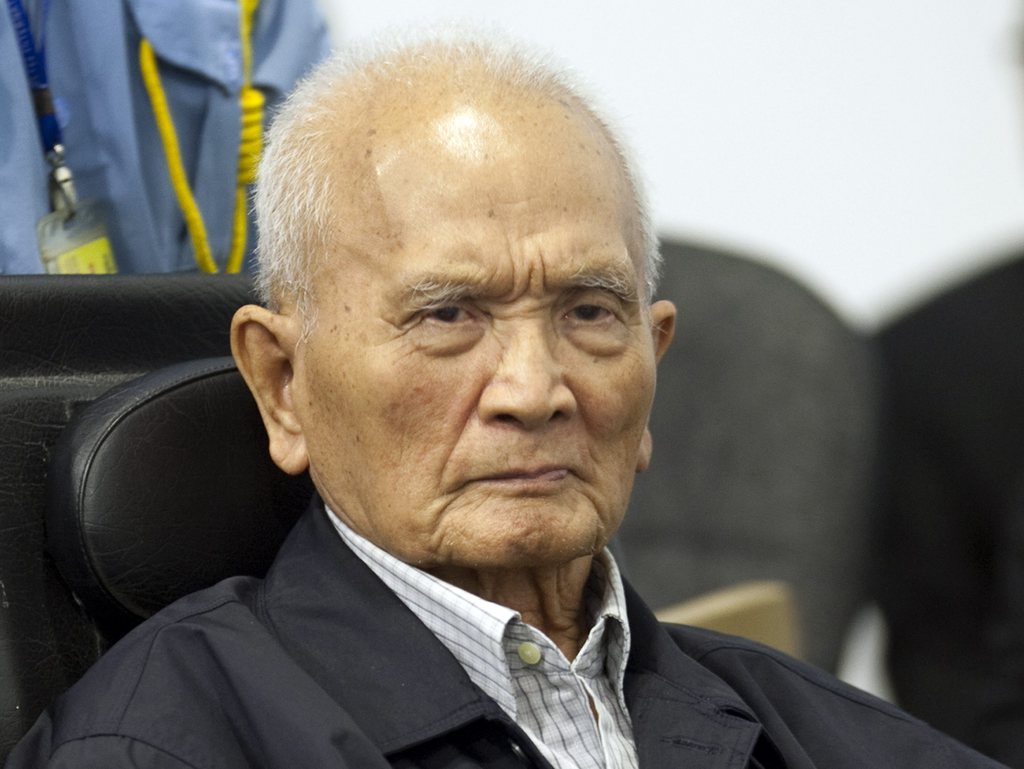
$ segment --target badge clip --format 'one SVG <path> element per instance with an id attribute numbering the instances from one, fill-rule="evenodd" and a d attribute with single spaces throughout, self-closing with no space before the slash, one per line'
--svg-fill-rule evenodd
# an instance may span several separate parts
<path id="1" fill-rule="evenodd" d="M 64 163 L 64 147 L 58 143 L 46 156 L 50 163 L 49 192 L 52 211 L 37 222 L 37 237 L 45 270 L 50 274 L 108 274 L 118 272 L 106 230 L 102 208 L 93 200 L 79 200 L 70 168 Z"/>
<path id="2" fill-rule="evenodd" d="M 64 149 L 63 145 L 58 144 L 46 155 L 51 167 L 49 179 L 49 193 L 52 211 L 62 213 L 67 218 L 75 215 L 78 204 L 78 199 L 71 171 L 64 162 Z"/>

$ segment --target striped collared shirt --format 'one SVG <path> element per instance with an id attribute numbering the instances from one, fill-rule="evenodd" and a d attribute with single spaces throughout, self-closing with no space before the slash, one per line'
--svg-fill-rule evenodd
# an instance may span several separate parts
<path id="1" fill-rule="evenodd" d="M 522 620 L 518 612 L 475 596 L 395 558 L 356 533 L 328 508 L 331 520 L 342 539 L 415 614 L 454 655 L 474 683 L 492 698 L 527 734 L 549 762 L 559 769 L 636 769 L 638 765 L 633 735 L 623 694 L 623 684 L 630 640 L 621 576 L 613 558 L 607 549 L 597 556 L 585 592 L 586 607 L 593 626 L 577 658 L 571 663 L 548 637 Z"/>

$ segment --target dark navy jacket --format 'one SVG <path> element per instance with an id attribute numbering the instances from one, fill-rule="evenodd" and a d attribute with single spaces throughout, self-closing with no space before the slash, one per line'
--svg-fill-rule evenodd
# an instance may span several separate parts
<path id="1" fill-rule="evenodd" d="M 45 713 L 11 755 L 6 767 L 204 769 L 349 767 L 355 769 L 394 767 L 547 767 L 523 733 L 471 681 L 452 655 L 340 540 L 321 508 L 311 510 L 295 527 L 265 579 L 235 578 L 183 599 L 140 626 L 102 658 L 85 677 Z M 992 763 L 889 706 L 781 654 L 741 640 L 691 628 L 661 626 L 640 599 L 627 588 L 633 642 L 625 686 L 641 767 L 740 767 L 907 768 L 994 767 Z"/>

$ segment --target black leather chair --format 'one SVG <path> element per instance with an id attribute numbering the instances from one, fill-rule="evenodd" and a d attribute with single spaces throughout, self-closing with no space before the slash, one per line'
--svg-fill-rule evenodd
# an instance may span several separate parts
<path id="1" fill-rule="evenodd" d="M 161 275 L 157 276 L 0 276 L 0 599 L 0 761 L 47 704 L 76 679 L 101 653 L 104 642 L 92 621 L 59 576 L 45 548 L 44 516 L 48 470 L 54 443 L 72 414 L 114 385 L 175 362 L 229 353 L 228 332 L 231 314 L 252 295 L 248 279 L 236 276 Z"/>
<path id="2" fill-rule="evenodd" d="M 296 519 L 309 504 L 313 490 L 308 475 L 287 476 L 274 465 L 267 450 L 267 437 L 257 406 L 230 356 L 172 365 L 125 384 L 83 408 L 65 429 L 56 444 L 48 480 L 47 547 L 64 579 L 95 624 L 105 644 L 115 641 L 139 622 L 180 597 L 235 575 L 263 575 Z"/>

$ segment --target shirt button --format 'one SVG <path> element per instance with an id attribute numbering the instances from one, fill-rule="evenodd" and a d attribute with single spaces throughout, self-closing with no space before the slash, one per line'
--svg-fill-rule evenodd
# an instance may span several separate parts
<path id="1" fill-rule="evenodd" d="M 518 655 L 522 661 L 528 665 L 534 665 L 541 661 L 542 655 L 540 648 L 533 642 L 526 641 L 519 644 L 517 651 Z"/>

